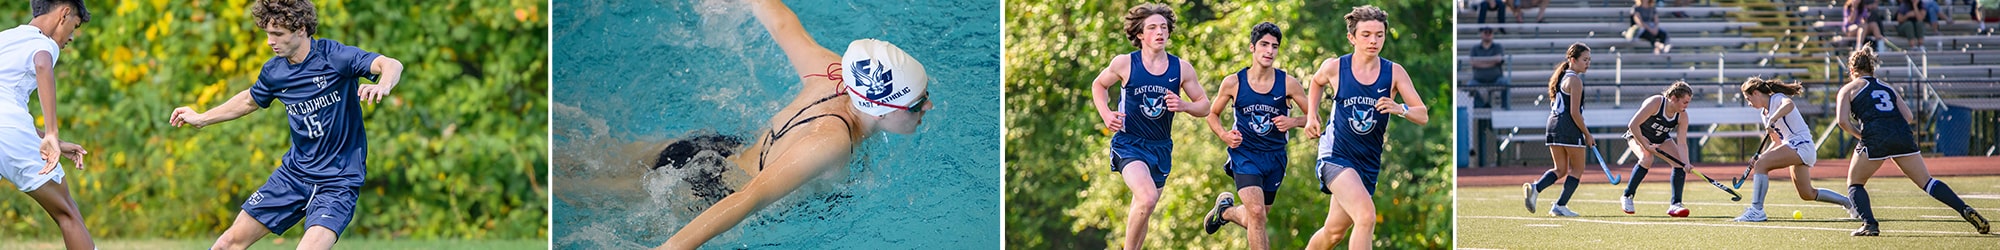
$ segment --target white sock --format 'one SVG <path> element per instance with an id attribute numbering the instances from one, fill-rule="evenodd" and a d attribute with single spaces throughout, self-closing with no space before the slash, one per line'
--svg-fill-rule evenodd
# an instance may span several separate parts
<path id="1" fill-rule="evenodd" d="M 1751 207 L 1758 210 L 1763 210 L 1763 206 L 1766 192 L 1769 187 L 1768 178 L 1768 174 L 1754 174 L 1752 178 L 1755 182 L 1754 192 Z"/>
<path id="2" fill-rule="evenodd" d="M 1817 192 L 1815 199 L 1817 201 L 1839 205 L 1843 206 L 1843 208 L 1851 208 L 1853 205 L 1852 201 L 1848 198 L 1831 190 L 1823 188 L 1816 188 Z"/>

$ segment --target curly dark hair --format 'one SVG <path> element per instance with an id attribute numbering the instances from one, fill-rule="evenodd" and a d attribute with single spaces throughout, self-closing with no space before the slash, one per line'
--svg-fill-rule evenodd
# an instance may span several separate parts
<path id="1" fill-rule="evenodd" d="M 30 4 L 32 16 L 42 16 L 52 11 L 54 6 L 63 5 L 67 5 L 72 7 L 76 15 L 81 18 L 81 23 L 86 23 L 91 20 L 91 16 L 82 0 L 32 0 Z"/>
<path id="2" fill-rule="evenodd" d="M 250 8 L 250 14 L 255 18 L 255 22 L 258 27 L 264 29 L 269 29 L 275 26 L 290 29 L 296 32 L 302 32 L 309 36 L 316 34 L 318 24 L 315 7 L 310 0 L 257 0 Z"/>
<path id="3" fill-rule="evenodd" d="M 1349 14 L 1345 15 L 1344 18 L 1347 24 L 1347 33 L 1353 34 L 1360 23 L 1368 21 L 1375 21 L 1380 22 L 1387 28 L 1387 16 L 1386 12 L 1372 5 L 1363 5 L 1365 6 L 1354 7 Z"/>
<path id="4" fill-rule="evenodd" d="M 1141 41 L 1138 36 L 1143 30 L 1144 21 L 1148 18 L 1155 15 L 1159 15 L 1168 20 L 1167 28 L 1169 35 L 1176 29 L 1174 24 L 1176 19 L 1173 9 L 1166 5 L 1157 3 L 1150 3 L 1133 7 L 1129 9 L 1123 18 L 1125 22 L 1124 31 L 1133 46 L 1141 46 Z"/>
<path id="5" fill-rule="evenodd" d="M 1275 38 L 1278 42 L 1282 43 L 1283 35 L 1279 27 L 1273 23 L 1269 22 L 1262 22 L 1252 27 L 1251 44 L 1254 44 L 1264 36 L 1270 36 Z"/>

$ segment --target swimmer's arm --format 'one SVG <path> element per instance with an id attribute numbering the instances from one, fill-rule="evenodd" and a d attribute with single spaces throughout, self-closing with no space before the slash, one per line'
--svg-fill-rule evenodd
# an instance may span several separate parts
<path id="1" fill-rule="evenodd" d="M 1181 70 L 1183 79 L 1182 84 L 1183 93 L 1192 101 L 1185 112 L 1197 117 L 1206 117 L 1210 113 L 1209 109 L 1210 101 L 1205 90 L 1199 82 L 1200 76 L 1198 70 Z M 1181 67 L 1184 69 L 1194 69 L 1194 66 L 1186 60 L 1181 60 Z"/>
<path id="2" fill-rule="evenodd" d="M 1428 108 L 1423 101 L 1419 93 L 1416 89 L 1411 79 L 1401 64 L 1393 64 L 1396 77 L 1394 86 L 1396 91 L 1401 95 L 1401 103 L 1406 106 L 1403 117 L 1408 120 L 1419 125 L 1427 124 L 1428 120 Z"/>
<path id="3" fill-rule="evenodd" d="M 750 6 L 755 17 L 770 34 L 783 50 L 798 75 L 819 74 L 825 74 L 829 65 L 840 62 L 840 58 L 837 54 L 817 44 L 804 28 L 794 13 L 779 0 L 760 0 L 750 2 Z"/>
<path id="4" fill-rule="evenodd" d="M 846 133 L 819 133 L 815 134 L 802 134 L 802 141 L 818 142 L 809 149 L 790 151 L 776 159 L 739 191 L 722 199 L 695 218 L 657 249 L 692 249 L 735 226 L 748 216 L 790 193 L 832 167 L 843 167 L 852 154 L 852 142 Z M 814 125 L 807 131 L 817 131 L 830 128 Z"/>
<path id="5" fill-rule="evenodd" d="M 1205 117 L 1206 124 L 1210 131 L 1221 138 L 1228 130 L 1223 127 L 1220 117 L 1227 104 L 1232 100 L 1237 89 L 1235 85 L 1226 83 L 1237 82 L 1236 74 L 1229 74 L 1221 81 L 1226 84 L 1221 84 L 1216 94 L 1216 98 L 1210 109 L 1209 115 Z"/>
<path id="6" fill-rule="evenodd" d="M 225 102 L 205 113 L 195 111 L 188 107 L 182 107 L 175 109 L 170 118 L 170 124 L 177 127 L 184 125 L 192 125 L 198 128 L 235 119 L 260 109 L 257 105 L 253 104 L 251 91 L 246 89 L 240 92 Z"/>

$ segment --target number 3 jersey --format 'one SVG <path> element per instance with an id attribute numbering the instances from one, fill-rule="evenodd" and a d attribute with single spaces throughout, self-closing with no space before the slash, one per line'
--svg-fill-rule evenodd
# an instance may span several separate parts
<path id="1" fill-rule="evenodd" d="M 274 99 L 283 104 L 290 128 L 291 146 L 277 171 L 290 172 L 317 184 L 336 182 L 358 186 L 365 172 L 366 141 L 357 91 L 359 78 L 375 79 L 369 71 L 372 61 L 380 55 L 326 39 L 316 39 L 311 44 L 311 49 L 306 59 L 299 63 L 290 63 L 283 57 L 275 57 L 264 65 L 256 83 L 249 90 L 257 106 L 268 108 Z"/>
<path id="2" fill-rule="evenodd" d="M 1900 100 L 1894 89 L 1887 86 L 1871 76 L 1861 78 L 1869 83 L 1849 99 L 1850 113 L 1858 122 L 1864 148 L 1869 152 L 1869 158 L 1876 159 L 1913 153 L 1917 151 L 1915 139 L 1910 127 L 1896 104 Z"/>

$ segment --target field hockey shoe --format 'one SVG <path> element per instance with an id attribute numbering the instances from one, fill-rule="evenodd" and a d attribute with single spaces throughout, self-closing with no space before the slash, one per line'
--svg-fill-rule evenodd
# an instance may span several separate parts
<path id="1" fill-rule="evenodd" d="M 1743 213 L 1739 216 L 1730 221 L 1743 222 L 1761 222 L 1767 220 L 1766 215 L 1763 210 L 1754 207 L 1750 207 L 1745 209 Z"/>
<path id="2" fill-rule="evenodd" d="M 1219 230 L 1224 225 L 1229 222 L 1223 217 L 1223 213 L 1229 208 L 1233 206 L 1233 195 L 1228 192 L 1222 192 L 1219 196 L 1214 207 L 1205 217 L 1204 225 L 1206 233 L 1212 234 Z"/>
<path id="3" fill-rule="evenodd" d="M 1627 214 L 1635 214 L 1635 208 L 1633 204 L 1633 200 L 1631 196 L 1625 196 L 1621 197 L 1622 211 Z"/>
<path id="4" fill-rule="evenodd" d="M 1690 213 L 1690 210 L 1686 208 L 1680 203 L 1674 203 L 1666 210 L 1668 215 L 1672 217 L 1688 217 Z"/>
<path id="5" fill-rule="evenodd" d="M 1863 226 L 1855 231 L 1851 232 L 1851 236 L 1879 236 L 1880 234 L 1879 225 L 1871 223 L 1868 223 Z"/>
<path id="6" fill-rule="evenodd" d="M 1524 183 L 1523 185 L 1525 198 L 1524 205 L 1529 212 L 1532 213 L 1536 212 L 1534 203 L 1537 199 L 1538 191 L 1537 193 L 1532 183 Z"/>
<path id="7" fill-rule="evenodd" d="M 1980 234 L 1986 234 L 1990 233 L 1990 225 L 1987 219 L 1986 219 L 1978 213 L 1972 207 L 1968 207 L 1963 211 L 1961 212 L 1961 216 L 1975 227 Z"/>
<path id="8" fill-rule="evenodd" d="M 1549 214 L 1554 216 L 1563 217 L 1576 217 L 1580 215 L 1572 211 L 1565 206 L 1559 205 L 1554 205 L 1550 207 Z"/>

